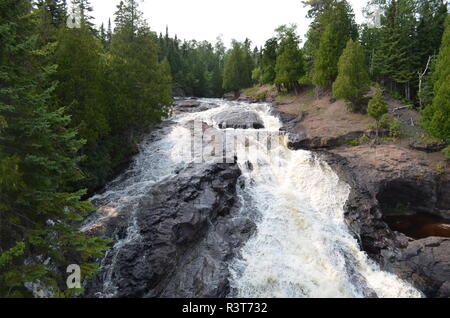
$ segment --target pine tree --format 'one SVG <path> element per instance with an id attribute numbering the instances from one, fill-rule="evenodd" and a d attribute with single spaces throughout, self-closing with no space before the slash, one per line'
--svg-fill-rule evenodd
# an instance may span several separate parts
<path id="1" fill-rule="evenodd" d="M 435 70 L 433 74 L 434 90 L 434 96 L 432 104 L 423 110 L 423 117 L 424 125 L 432 135 L 445 141 L 450 144 L 450 16 L 447 17 L 445 24 L 445 31 L 443 35 L 442 42 L 438 58 L 437 58 Z"/>
<path id="2" fill-rule="evenodd" d="M 368 115 L 376 120 L 376 137 L 378 141 L 379 133 L 379 122 L 383 115 L 387 113 L 388 111 L 387 104 L 383 96 L 383 92 L 380 86 L 377 83 L 376 87 L 375 92 L 373 97 L 369 103 L 368 108 Z"/>
<path id="3" fill-rule="evenodd" d="M 339 72 L 336 80 L 333 85 L 333 94 L 334 98 L 342 98 L 350 102 L 350 107 L 352 111 L 356 111 L 360 110 L 362 97 L 369 90 L 370 82 L 364 51 L 360 44 L 350 39 L 342 55 L 339 60 L 338 67 Z"/>
<path id="4" fill-rule="evenodd" d="M 111 116 L 112 126 L 116 130 L 129 129 L 127 128 L 139 129 L 160 118 L 167 115 L 172 104 L 171 77 L 167 67 L 167 63 L 162 64 L 158 60 L 158 47 L 156 35 L 151 32 L 140 11 L 137 2 L 133 0 L 121 1 L 115 14 L 116 28 L 111 42 L 112 64 L 113 71 L 112 78 L 116 82 L 117 98 L 111 106 Z"/>
<path id="5" fill-rule="evenodd" d="M 277 56 L 275 71 L 276 73 L 275 83 L 279 88 L 283 87 L 289 91 L 294 91 L 298 94 L 299 80 L 305 73 L 303 56 L 301 51 L 299 48 L 300 40 L 296 32 L 296 25 L 288 27 L 286 26 L 282 26 L 277 29 L 280 45 L 278 58 Z"/>
<path id="6" fill-rule="evenodd" d="M 262 53 L 261 70 L 262 83 L 269 84 L 274 83 L 276 74 L 275 71 L 276 63 L 278 52 L 278 38 L 272 38 L 267 40 Z"/>
<path id="7" fill-rule="evenodd" d="M 68 105 L 68 112 L 72 117 L 72 121 L 75 127 L 78 127 L 80 136 L 88 141 L 88 143 L 95 143 L 108 134 L 110 130 L 107 118 L 107 106 L 100 102 L 101 88 L 99 85 L 100 81 L 100 59 L 101 45 L 86 25 L 82 25 L 81 28 L 76 28 L 72 29 L 64 28 L 59 31 L 58 42 L 55 56 L 58 69 L 55 75 L 60 84 L 56 90 L 57 95 L 61 104 Z"/>
<path id="8" fill-rule="evenodd" d="M 67 4 L 66 0 L 37 0 L 37 7 L 43 9 L 48 13 L 51 18 L 51 23 L 53 27 L 57 28 L 66 23 L 67 15 Z"/>
<path id="9" fill-rule="evenodd" d="M 243 88 L 250 87 L 252 83 L 252 71 L 254 65 L 250 54 L 248 50 L 249 46 L 245 43 L 243 44 L 233 40 L 232 48 L 227 54 L 225 61 L 224 71 L 223 88 L 225 90 L 234 92 L 236 98 L 239 94 L 239 90 Z"/>
<path id="10" fill-rule="evenodd" d="M 84 141 L 77 138 L 77 132 L 69 127 L 70 117 L 64 114 L 64 109 L 56 107 L 53 95 L 55 84 L 48 79 L 56 67 L 52 65 L 41 65 L 36 57 L 48 53 L 36 46 L 36 37 L 31 33 L 35 28 L 30 11 L 30 2 L 25 0 L 4 0 L 0 6 L 0 71 L 2 80 L 0 82 L 0 114 L 2 131 L 0 138 L 0 219 L 0 297 L 33 297 L 32 287 L 49 291 L 55 296 L 71 296 L 76 290 L 66 290 L 65 279 L 65 268 L 71 264 L 80 264 L 83 276 L 87 278 L 95 272 L 97 266 L 91 263 L 94 258 L 102 256 L 102 252 L 105 248 L 105 241 L 98 238 L 91 238 L 81 233 L 71 225 L 74 220 L 79 220 L 92 209 L 90 204 L 79 199 L 85 194 L 84 190 L 73 192 L 70 185 L 81 178 L 82 174 L 77 166 L 81 158 L 77 154 Z"/>
<path id="11" fill-rule="evenodd" d="M 314 57 L 315 57 L 320 44 L 320 40 L 323 33 L 327 24 L 326 13 L 330 12 L 335 4 L 337 0 L 307 0 L 302 2 L 305 7 L 309 7 L 308 13 L 306 17 L 313 20 L 307 33 L 306 40 L 305 44 L 303 48 L 305 59 L 306 70 L 309 78 L 312 79 L 314 61 Z"/>

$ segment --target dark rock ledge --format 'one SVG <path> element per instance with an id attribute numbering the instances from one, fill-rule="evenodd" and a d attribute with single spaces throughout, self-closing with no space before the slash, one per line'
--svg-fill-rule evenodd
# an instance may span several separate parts
<path id="1" fill-rule="evenodd" d="M 239 203 L 236 197 L 236 185 L 241 173 L 237 165 L 230 164 L 202 165 L 192 164 L 178 172 L 177 176 L 160 184 L 150 191 L 138 204 L 136 217 L 141 239 L 123 246 L 118 254 L 115 263 L 111 253 L 105 258 L 103 270 L 88 289 L 88 295 L 93 296 L 102 291 L 105 272 L 113 265 L 113 282 L 117 289 L 116 297 L 208 298 L 225 297 L 229 294 L 230 288 L 228 279 L 229 275 L 227 263 L 250 237 L 254 233 L 256 226 L 251 220 L 239 216 Z M 115 237 L 116 233 L 110 232 L 106 236 Z M 115 232 L 120 231 L 115 227 Z"/>

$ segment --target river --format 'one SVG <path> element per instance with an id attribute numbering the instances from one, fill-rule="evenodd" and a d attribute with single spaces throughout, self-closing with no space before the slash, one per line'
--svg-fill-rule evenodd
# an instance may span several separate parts
<path id="1" fill-rule="evenodd" d="M 361 251 L 357 241 L 351 234 L 344 217 L 344 206 L 350 192 L 349 186 L 340 180 L 328 165 L 315 157 L 310 151 L 290 151 L 281 135 L 278 143 L 272 143 L 270 151 L 259 151 L 256 156 L 249 155 L 248 149 L 237 149 L 238 164 L 242 172 L 241 180 L 247 186 L 238 188 L 237 194 L 241 204 L 240 213 L 252 219 L 257 225 L 256 231 L 237 256 L 229 262 L 231 297 L 343 298 L 382 297 L 422 297 L 421 293 L 410 285 L 392 274 L 384 272 Z M 208 106 L 206 111 L 181 113 L 169 119 L 177 123 L 160 131 L 158 138 L 147 138 L 143 142 L 131 168 L 108 185 L 106 191 L 91 198 L 96 206 L 108 212 L 108 217 L 120 214 L 125 207 L 129 214 L 129 225 L 126 235 L 116 241 L 113 248 L 107 253 L 108 264 L 102 263 L 104 273 L 103 290 L 98 297 L 114 297 L 117 291 L 115 276 L 114 256 L 129 243 L 140 239 L 138 226 L 133 213 L 133 207 L 148 191 L 163 181 L 174 177 L 176 171 L 196 158 L 185 159 L 186 145 L 190 143 L 190 132 L 185 125 L 194 120 L 218 127 L 213 116 L 230 108 L 257 112 L 263 121 L 266 129 L 257 131 L 277 134 L 281 126 L 280 120 L 271 115 L 269 104 L 253 104 L 212 99 L 201 99 L 202 104 Z M 90 218 L 82 229 L 86 231 L 98 225 L 99 218 Z M 250 146 L 261 147 L 260 140 L 249 140 Z M 246 134 L 257 133 L 251 130 L 234 130 Z"/>

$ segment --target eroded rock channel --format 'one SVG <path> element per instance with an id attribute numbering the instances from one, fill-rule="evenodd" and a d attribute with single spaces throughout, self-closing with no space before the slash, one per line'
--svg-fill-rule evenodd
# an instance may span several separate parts
<path id="1" fill-rule="evenodd" d="M 132 167 L 108 186 L 106 190 L 91 199 L 99 210 L 83 224 L 83 231 L 112 238 L 113 242 L 104 259 L 100 260 L 101 272 L 88 287 L 89 296 L 96 297 L 391 297 L 419 297 L 424 295 L 417 288 L 431 296 L 445 296 L 445 268 L 426 273 L 426 283 L 419 285 L 413 276 L 421 272 L 418 268 L 423 262 L 404 255 L 416 247 L 405 237 L 393 232 L 385 223 L 376 198 L 367 184 L 361 183 L 345 158 L 337 154 L 288 149 L 285 133 L 279 133 L 285 119 L 273 115 L 270 104 L 254 104 L 216 100 L 178 101 L 173 117 L 165 122 L 146 138 Z M 203 149 L 211 149 L 211 143 L 227 131 L 255 135 L 267 133 L 277 135 L 279 143 L 271 142 L 269 150 L 255 157 L 243 156 L 250 146 L 268 146 L 260 140 L 245 139 L 244 146 L 236 151 L 234 163 L 211 163 L 202 161 L 192 153 L 193 121 L 199 122 L 201 132 L 212 130 L 217 132 L 215 139 L 201 139 Z M 436 249 L 448 243 L 441 239 L 427 244 Z M 232 116 L 225 115 L 231 109 Z"/>

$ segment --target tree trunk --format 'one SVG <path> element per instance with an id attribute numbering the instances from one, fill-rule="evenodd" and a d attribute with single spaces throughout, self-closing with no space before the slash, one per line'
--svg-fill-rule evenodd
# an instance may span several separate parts
<path id="1" fill-rule="evenodd" d="M 378 143 L 379 135 L 379 120 L 376 120 L 376 139 L 375 143 L 377 144 Z"/>

